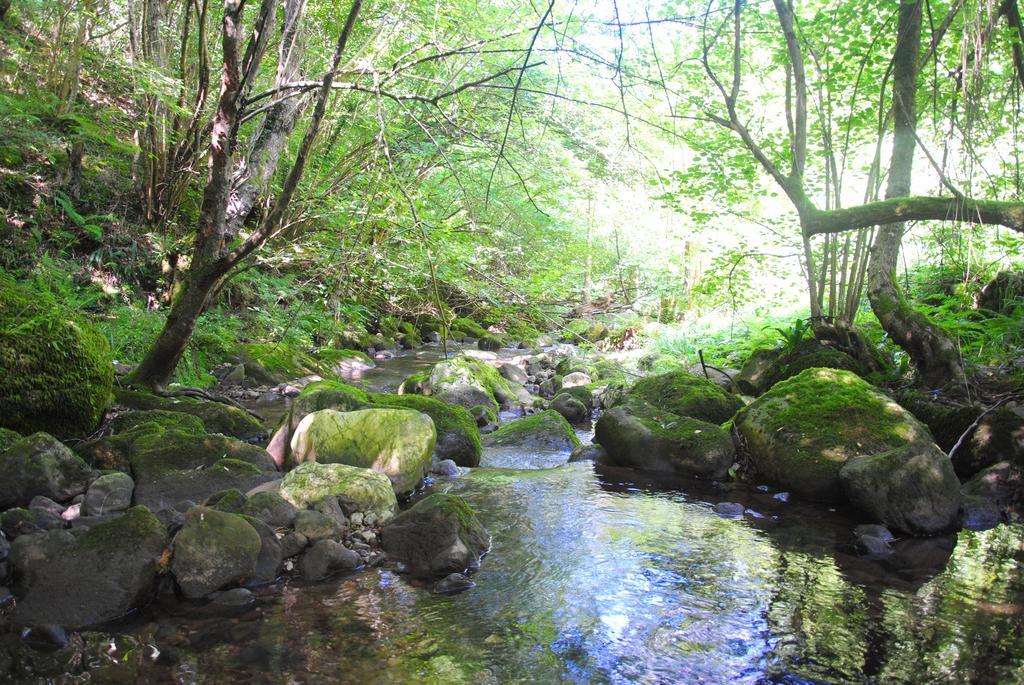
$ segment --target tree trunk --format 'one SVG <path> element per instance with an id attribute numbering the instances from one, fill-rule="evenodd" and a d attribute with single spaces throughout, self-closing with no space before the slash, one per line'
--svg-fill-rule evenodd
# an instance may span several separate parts
<path id="1" fill-rule="evenodd" d="M 3 21 L 10 6 L 12 0 L 0 0 L 0 21 Z"/>
<path id="2" fill-rule="evenodd" d="M 868 277 L 868 295 L 873 311 L 892 340 L 906 351 L 916 367 L 920 380 L 931 387 L 939 387 L 951 382 L 960 386 L 966 380 L 957 349 L 951 338 L 940 328 L 932 324 L 906 301 L 896 278 L 899 253 L 906 223 L 892 223 L 880 226 L 872 251 Z M 922 0 L 914 0 L 900 4 L 894 66 L 894 129 L 893 150 L 886 195 L 887 199 L 909 195 L 915 145 L 916 107 L 915 100 L 918 76 L 918 58 L 921 32 Z"/>

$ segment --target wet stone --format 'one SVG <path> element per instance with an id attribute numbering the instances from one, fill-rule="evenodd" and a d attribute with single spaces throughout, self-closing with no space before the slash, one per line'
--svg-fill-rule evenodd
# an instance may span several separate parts
<path id="1" fill-rule="evenodd" d="M 452 573 L 433 585 L 433 592 L 437 594 L 453 594 L 462 592 L 475 587 L 475 584 L 470 578 L 463 574 L 459 573 Z"/>
<path id="2" fill-rule="evenodd" d="M 713 511 L 723 517 L 730 517 L 730 518 L 743 516 L 746 509 L 742 504 L 734 502 L 719 502 L 713 506 Z"/>

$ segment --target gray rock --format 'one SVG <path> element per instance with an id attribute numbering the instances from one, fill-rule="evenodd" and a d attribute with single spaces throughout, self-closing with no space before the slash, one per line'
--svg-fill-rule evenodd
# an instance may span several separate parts
<path id="1" fill-rule="evenodd" d="M 298 555 L 309 543 L 308 539 L 300 533 L 293 532 L 285 535 L 280 539 L 282 558 L 286 559 Z"/>
<path id="2" fill-rule="evenodd" d="M 854 527 L 854 535 L 857 537 L 869 536 L 878 538 L 887 542 L 895 541 L 895 537 L 887 527 L 876 524 L 862 524 Z"/>
<path id="3" fill-rule="evenodd" d="M 564 417 L 570 424 L 577 425 L 583 425 L 589 423 L 591 416 L 590 410 L 581 402 L 577 399 L 566 393 L 560 393 L 551 401 L 550 408 L 556 411 Z"/>
<path id="4" fill-rule="evenodd" d="M 984 497 L 968 496 L 963 499 L 961 506 L 960 519 L 961 526 L 966 529 L 976 531 L 988 530 L 997 526 L 1003 522 L 1003 516 L 1000 507 L 993 501 Z"/>
<path id="5" fill-rule="evenodd" d="M 251 517 L 246 519 L 249 525 L 253 527 L 260 536 L 261 546 L 254 571 L 252 577 L 252 581 L 258 584 L 272 583 L 278 578 L 284 557 L 281 543 L 272 529 L 264 522 Z"/>
<path id="6" fill-rule="evenodd" d="M 428 577 L 460 572 L 479 566 L 480 558 L 490 547 L 490 537 L 463 498 L 448 494 L 434 493 L 416 503 L 413 507 L 401 513 L 382 529 L 383 549 L 391 560 L 402 563 L 414 575 Z"/>
<path id="7" fill-rule="evenodd" d="M 461 573 L 452 573 L 434 584 L 433 588 L 433 592 L 437 594 L 455 594 L 475 587 L 475 583 L 469 578 Z"/>
<path id="8" fill-rule="evenodd" d="M 568 388 L 587 385 L 593 382 L 591 378 L 587 373 L 580 371 L 574 371 L 562 377 L 561 387 Z"/>
<path id="9" fill-rule="evenodd" d="M 331 540 L 319 540 L 304 552 L 298 563 L 298 569 L 305 581 L 312 582 L 323 580 L 333 573 L 342 570 L 355 570 L 361 563 L 361 559 L 357 553 L 345 547 L 341 543 Z"/>
<path id="10" fill-rule="evenodd" d="M 218 511 L 207 507 L 194 507 L 188 512 L 184 525 L 174 538 L 171 571 L 185 595 L 190 598 L 201 598 L 228 585 L 251 579 L 254 575 L 262 547 L 262 541 L 258 532 L 241 516 Z"/>
<path id="11" fill-rule="evenodd" d="M 592 445 L 582 445 L 573 450 L 569 459 L 569 463 L 587 461 L 592 461 L 596 463 L 603 464 L 608 462 L 608 455 L 606 450 L 600 445 L 590 444 Z"/>
<path id="12" fill-rule="evenodd" d="M 729 518 L 741 517 L 745 513 L 746 507 L 739 503 L 726 501 L 717 503 L 713 506 L 714 512 L 724 517 L 731 517 Z"/>
<path id="13" fill-rule="evenodd" d="M 287 501 L 276 492 L 263 491 L 251 495 L 242 508 L 241 513 L 258 519 L 275 528 L 285 528 L 292 527 L 297 513 L 296 509 Z"/>
<path id="14" fill-rule="evenodd" d="M 242 608 L 251 606 L 255 604 L 255 596 L 251 591 L 245 588 L 235 588 L 228 590 L 215 592 L 210 595 L 210 599 L 212 603 L 220 606 L 232 608 Z"/>
<path id="15" fill-rule="evenodd" d="M 519 365 L 509 363 L 505 363 L 499 369 L 499 373 L 508 380 L 525 385 L 528 381 L 528 377 L 527 372 L 522 369 Z"/>
<path id="16" fill-rule="evenodd" d="M 883 538 L 870 535 L 863 535 L 856 538 L 855 547 L 859 554 L 869 557 L 878 557 L 887 556 L 893 553 L 893 549 L 890 546 L 889 541 Z"/>
<path id="17" fill-rule="evenodd" d="M 308 510 L 299 511 L 294 521 L 295 532 L 304 535 L 310 542 L 314 542 L 325 539 L 336 539 L 342 537 L 345 533 L 346 529 L 335 519 L 318 511 Z"/>
<path id="18" fill-rule="evenodd" d="M 457 464 L 452 459 L 444 459 L 431 466 L 430 473 L 432 474 L 448 478 L 455 478 L 459 476 L 461 472 Z"/>
<path id="19" fill-rule="evenodd" d="M 126 473 L 110 473 L 102 476 L 94 481 L 88 488 L 83 505 L 84 513 L 89 516 L 101 516 L 105 514 L 126 510 L 131 504 L 134 487 L 134 480 Z"/>
<path id="20" fill-rule="evenodd" d="M 1024 496 L 1024 472 L 1018 465 L 1005 461 L 995 464 L 979 472 L 963 485 L 962 492 L 964 496 L 986 498 L 1001 506 L 1006 506 L 1018 501 Z"/>
<path id="21" fill-rule="evenodd" d="M 67 508 L 62 505 L 45 496 L 36 496 L 29 502 L 28 507 L 29 511 L 39 510 L 46 511 L 60 517 Z"/>
<path id="22" fill-rule="evenodd" d="M 54 437 L 45 433 L 37 433 L 12 443 L 8 449 L 0 454 L 0 509 L 26 505 L 37 495 L 42 495 L 56 501 L 66 501 L 84 492 L 92 475 L 92 469 L 81 459 Z"/>
<path id="23" fill-rule="evenodd" d="M 4 562 L 8 559 L 10 552 L 10 544 L 4 534 L 0 531 L 0 562 Z"/>

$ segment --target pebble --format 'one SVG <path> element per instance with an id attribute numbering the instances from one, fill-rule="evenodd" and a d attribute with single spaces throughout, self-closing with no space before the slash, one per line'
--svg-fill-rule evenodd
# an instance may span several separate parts
<path id="1" fill-rule="evenodd" d="M 376 534 L 372 531 L 368 530 L 364 530 L 359 533 L 359 537 L 363 539 L 367 543 L 373 543 L 377 538 Z"/>
<path id="2" fill-rule="evenodd" d="M 363 513 L 359 512 L 354 512 L 350 517 L 350 522 L 353 527 L 357 527 L 362 526 L 364 521 L 364 517 Z"/>

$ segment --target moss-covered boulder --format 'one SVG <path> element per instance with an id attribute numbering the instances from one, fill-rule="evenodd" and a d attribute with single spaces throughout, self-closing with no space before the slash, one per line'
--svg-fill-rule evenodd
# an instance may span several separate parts
<path id="1" fill-rule="evenodd" d="M 4 428 L 0 428 L 0 454 L 11 445 L 19 440 L 21 440 L 23 436 L 15 431 Z"/>
<path id="2" fill-rule="evenodd" d="M 892 399 L 851 372 L 831 369 L 808 369 L 792 378 L 781 382 L 736 415 L 734 426 L 746 442 L 754 470 L 758 476 L 807 499 L 829 502 L 841 501 L 842 497 L 838 471 L 853 456 L 878 454 L 911 444 L 931 444 L 933 440 L 926 427 Z"/>
<path id="3" fill-rule="evenodd" d="M 919 443 L 904 446 L 878 454 L 851 457 L 840 469 L 839 476 L 843 491 L 850 502 L 877 522 L 912 535 L 932 535 L 952 530 L 957 522 L 961 502 L 960 483 L 946 454 L 933 444 Z"/>
<path id="4" fill-rule="evenodd" d="M 82 318 L 71 314 L 0 273 L 0 425 L 25 435 L 44 430 L 60 438 L 84 438 L 96 428 L 109 403 L 114 374 L 110 348 L 107 340 Z"/>
<path id="5" fill-rule="evenodd" d="M 255 493 L 248 497 L 242 506 L 240 514 L 255 518 L 274 528 L 287 528 L 292 526 L 295 520 L 297 512 L 294 506 L 277 492 L 264 491 Z"/>
<path id="6" fill-rule="evenodd" d="M 735 458 L 735 449 L 731 437 L 717 425 L 697 419 L 660 410 L 636 397 L 632 397 L 600 415 L 595 427 L 595 441 L 603 447 L 611 463 L 653 472 L 668 472 L 688 477 L 714 479 L 724 479 Z"/>
<path id="7" fill-rule="evenodd" d="M 241 583 L 253 578 L 262 546 L 260 535 L 242 516 L 223 512 L 206 507 L 193 507 L 186 515 L 184 525 L 174 538 L 170 570 L 187 598 L 201 598 L 228 585 Z"/>
<path id="8" fill-rule="evenodd" d="M 115 434 L 132 431 L 145 424 L 154 424 L 163 429 L 171 429 L 183 431 L 198 435 L 206 432 L 206 427 L 199 417 L 185 412 L 162 410 L 146 410 L 142 411 L 131 411 L 119 415 L 111 421 L 111 427 Z"/>
<path id="9" fill-rule="evenodd" d="M 169 429 L 190 433 L 197 436 L 205 434 L 205 427 L 199 418 L 186 413 L 158 410 L 134 411 L 123 414 L 114 419 L 111 425 L 116 433 L 76 444 L 73 449 L 80 457 L 96 469 L 105 470 L 130 471 L 130 462 L 129 458 L 131 447 L 138 438 L 148 434 L 160 433 Z"/>
<path id="10" fill-rule="evenodd" d="M 452 321 L 450 325 L 451 332 L 459 331 L 465 333 L 467 337 L 477 338 L 481 338 L 487 335 L 488 331 L 482 326 L 471 318 L 465 317 L 460 317 Z"/>
<path id="11" fill-rule="evenodd" d="M 185 413 L 199 418 L 207 432 L 221 434 L 249 442 L 259 442 L 266 439 L 267 431 L 260 421 L 241 409 L 219 402 L 199 400 L 187 397 L 162 397 L 148 392 L 119 388 L 114 391 L 115 398 L 118 403 L 132 409 L 141 410 L 158 410 Z"/>
<path id="12" fill-rule="evenodd" d="M 845 352 L 825 345 L 815 339 L 805 339 L 791 348 L 785 347 L 762 348 L 754 351 L 744 364 L 735 380 L 742 393 L 753 395 L 760 395 L 779 382 L 792 377 L 809 368 L 830 368 L 849 371 L 862 376 L 866 374 L 866 370 L 862 364 Z"/>
<path id="13" fill-rule="evenodd" d="M 364 353 L 360 351 L 349 349 L 324 348 L 316 352 L 314 356 L 322 368 L 328 369 L 337 374 L 375 368 L 375 363 Z"/>
<path id="14" fill-rule="evenodd" d="M 169 430 L 143 435 L 134 441 L 129 452 L 129 461 L 136 484 L 135 501 L 157 511 L 172 507 L 181 501 L 203 502 L 211 495 L 224 490 L 235 489 L 245 492 L 262 483 L 280 478 L 275 464 L 266 450 L 222 435 L 195 435 L 183 431 Z"/>
<path id="15" fill-rule="evenodd" d="M 33 497 L 41 495 L 59 502 L 64 502 L 84 492 L 92 476 L 92 469 L 80 458 L 53 436 L 40 432 L 16 441 L 0 454 L 0 510 L 15 506 L 27 505 Z"/>
<path id="16" fill-rule="evenodd" d="M 134 507 L 121 516 L 94 526 L 77 536 L 62 530 L 21 537 L 13 545 L 11 561 L 23 582 L 12 618 L 17 625 L 57 624 L 69 629 L 80 629 L 118 619 L 145 605 L 152 596 L 157 573 L 158 563 L 165 549 L 167 533 L 160 521 L 146 507 Z"/>
<path id="17" fill-rule="evenodd" d="M 397 393 L 403 395 L 408 394 L 427 395 L 431 395 L 430 378 L 430 371 L 425 371 L 410 375 L 404 379 L 397 389 Z"/>
<path id="18" fill-rule="evenodd" d="M 398 395 L 374 394 L 369 397 L 376 408 L 413 409 L 429 416 L 434 423 L 437 436 L 434 453 L 438 460 L 451 459 L 459 466 L 474 467 L 479 464 L 482 451 L 481 439 L 476 422 L 468 410 L 460 406 L 445 403 L 435 398 L 415 395 Z"/>
<path id="19" fill-rule="evenodd" d="M 390 560 L 401 563 L 410 574 L 423 577 L 442 576 L 478 567 L 481 556 L 490 548 L 490 537 L 468 504 L 460 497 L 448 494 L 434 493 L 416 503 L 413 507 L 395 517 L 382 531 L 382 545 Z"/>
<path id="20" fill-rule="evenodd" d="M 714 383 L 705 378 L 694 376 L 683 369 L 642 379 L 636 383 L 630 391 L 629 396 L 643 401 L 659 410 L 716 424 L 721 424 L 732 418 L 743 405 L 740 399 L 727 393 Z"/>
<path id="21" fill-rule="evenodd" d="M 311 383 L 304 388 L 293 404 L 292 419 L 295 425 L 307 415 L 313 412 L 325 409 L 331 409 L 344 412 L 365 408 L 371 404 L 368 394 L 360 388 L 335 380 L 323 380 Z"/>
<path id="22" fill-rule="evenodd" d="M 563 391 L 554 397 L 549 408 L 561 414 L 571 425 L 589 425 L 591 417 L 591 412 L 590 408 L 571 395 Z"/>
<path id="23" fill-rule="evenodd" d="M 358 512 L 374 514 L 383 519 L 392 517 L 399 506 L 390 481 L 386 476 L 373 470 L 340 464 L 306 462 L 287 473 L 280 484 L 279 495 L 295 507 L 301 509 L 317 505 L 328 497 L 337 497 L 346 513 Z"/>
<path id="24" fill-rule="evenodd" d="M 497 411 L 501 408 L 510 408 L 518 404 L 530 404 L 533 400 L 521 386 L 502 377 L 496 368 L 485 361 L 464 355 L 460 355 L 452 359 L 436 364 L 431 371 L 428 381 L 431 394 L 442 401 L 469 409 L 475 406 L 485 406 Z"/>
<path id="25" fill-rule="evenodd" d="M 397 409 L 367 409 L 343 413 L 332 410 L 321 410 L 306 416 L 299 424 L 292 437 L 291 452 L 296 462 L 315 461 L 322 463 L 336 463 L 373 469 L 385 475 L 391 480 L 396 494 L 407 494 L 416 488 L 425 476 L 437 438 L 434 423 L 429 417 L 416 411 Z"/>
<path id="26" fill-rule="evenodd" d="M 87 489 L 81 510 L 83 514 L 90 516 L 101 516 L 126 510 L 131 506 L 134 487 L 134 480 L 126 473 L 115 472 L 102 475 L 91 483 Z"/>
<path id="27" fill-rule="evenodd" d="M 250 364 L 256 365 L 270 373 L 274 379 L 287 380 L 309 375 L 325 373 L 329 369 L 329 365 L 325 365 L 312 355 L 284 343 L 250 343 L 241 345 L 237 353 L 237 358 L 246 366 L 247 372 Z"/>
<path id="28" fill-rule="evenodd" d="M 486 351 L 498 351 L 505 345 L 502 339 L 495 335 L 489 333 L 480 337 L 477 343 L 478 349 Z"/>
<path id="29" fill-rule="evenodd" d="M 572 428 L 563 416 L 554 410 L 546 410 L 506 424 L 483 438 L 485 447 L 514 448 L 521 451 L 535 451 L 570 452 L 580 444 Z"/>

